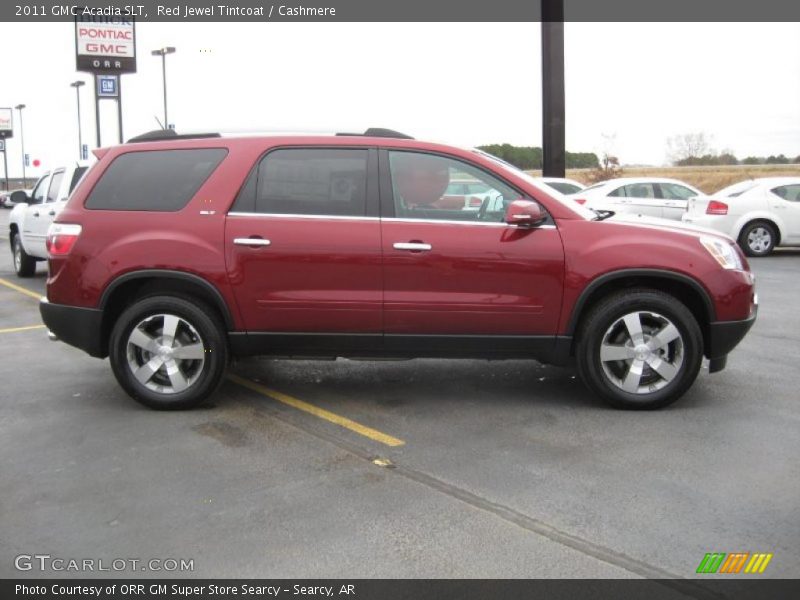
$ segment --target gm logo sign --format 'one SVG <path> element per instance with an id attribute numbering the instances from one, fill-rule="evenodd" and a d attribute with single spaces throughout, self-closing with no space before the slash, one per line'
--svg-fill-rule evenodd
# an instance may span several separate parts
<path id="1" fill-rule="evenodd" d="M 99 97 L 117 97 L 119 94 L 119 77 L 116 75 L 97 75 L 97 92 Z"/>
<path id="2" fill-rule="evenodd" d="M 763 573 L 766 569 L 773 556 L 773 553 L 758 553 L 741 552 L 737 553 L 707 553 L 697 568 L 696 572 L 700 574 L 712 574 L 716 573 L 731 574 L 737 574 L 741 572 L 750 574 Z"/>

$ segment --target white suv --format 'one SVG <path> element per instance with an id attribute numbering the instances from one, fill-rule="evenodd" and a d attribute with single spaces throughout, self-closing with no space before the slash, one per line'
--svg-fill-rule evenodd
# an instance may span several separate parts
<path id="1" fill-rule="evenodd" d="M 38 180 L 26 202 L 16 204 L 9 216 L 9 239 L 15 270 L 19 277 L 30 277 L 35 273 L 36 262 L 47 259 L 46 236 L 49 226 L 64 206 L 69 195 L 88 168 L 88 164 L 77 162 L 71 165 L 54 169 L 46 173 Z"/>

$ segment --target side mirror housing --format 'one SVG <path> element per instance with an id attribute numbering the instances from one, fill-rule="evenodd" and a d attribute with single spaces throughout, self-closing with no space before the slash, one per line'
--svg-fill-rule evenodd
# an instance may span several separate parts
<path id="1" fill-rule="evenodd" d="M 532 227 L 540 224 L 546 220 L 546 215 L 539 204 L 528 200 L 519 199 L 511 202 L 506 209 L 505 218 L 506 223 L 512 225 Z"/>
<path id="2" fill-rule="evenodd" d="M 11 202 L 15 204 L 22 203 L 29 203 L 30 199 L 26 193 L 22 190 L 18 190 L 13 192 L 9 196 Z"/>

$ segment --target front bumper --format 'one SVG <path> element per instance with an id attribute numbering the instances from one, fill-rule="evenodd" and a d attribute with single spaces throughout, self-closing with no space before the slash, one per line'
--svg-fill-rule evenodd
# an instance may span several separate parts
<path id="1" fill-rule="evenodd" d="M 104 358 L 108 355 L 106 346 L 103 342 L 102 329 L 102 310 L 70 306 L 50 303 L 45 297 L 40 300 L 40 313 L 43 321 L 50 333 L 58 339 L 68 344 L 83 350 L 93 357 Z"/>
<path id="2" fill-rule="evenodd" d="M 709 324 L 709 334 L 705 354 L 710 359 L 709 370 L 712 374 L 725 368 L 728 353 L 736 347 L 749 331 L 755 322 L 757 315 L 757 303 L 750 317 L 739 321 L 731 321 L 713 322 Z"/>

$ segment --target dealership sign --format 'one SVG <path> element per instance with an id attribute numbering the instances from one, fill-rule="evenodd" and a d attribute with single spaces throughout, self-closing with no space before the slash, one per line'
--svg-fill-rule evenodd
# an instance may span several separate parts
<path id="1" fill-rule="evenodd" d="M 118 73 L 116 74 L 136 72 L 135 24 L 133 18 L 117 17 L 78 16 L 75 21 L 76 47 L 76 62 L 78 71 Z"/>
<path id="2" fill-rule="evenodd" d="M 0 108 L 0 138 L 9 138 L 13 137 L 13 114 L 11 108 Z"/>

